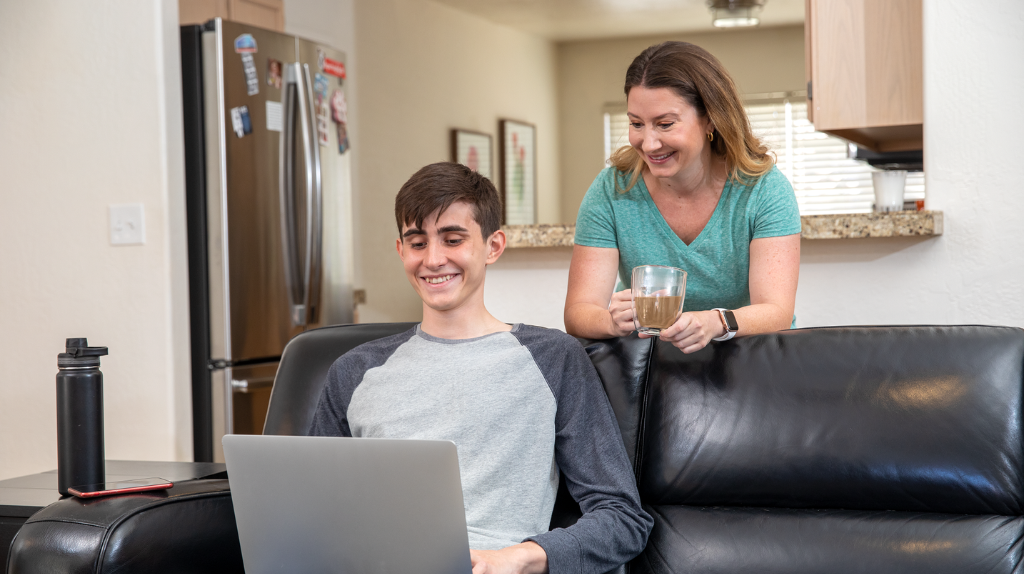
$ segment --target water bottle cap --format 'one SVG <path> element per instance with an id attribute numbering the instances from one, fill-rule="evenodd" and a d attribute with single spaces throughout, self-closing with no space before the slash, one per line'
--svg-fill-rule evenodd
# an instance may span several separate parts
<path id="1" fill-rule="evenodd" d="M 66 353 L 74 357 L 97 356 L 103 356 L 108 354 L 108 347 L 89 347 L 86 338 L 68 338 L 66 341 Z"/>
<path id="2" fill-rule="evenodd" d="M 109 354 L 107 347 L 88 347 L 87 338 L 66 338 L 66 352 L 58 354 L 58 367 L 98 367 L 100 363 L 99 357 Z"/>

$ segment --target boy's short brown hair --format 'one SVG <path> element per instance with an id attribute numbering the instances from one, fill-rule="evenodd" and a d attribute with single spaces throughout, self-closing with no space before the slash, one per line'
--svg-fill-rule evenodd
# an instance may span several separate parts
<path id="1" fill-rule="evenodd" d="M 497 190 L 489 179 L 463 165 L 450 162 L 439 162 L 422 167 L 402 186 L 395 200 L 395 213 L 398 230 L 401 235 L 403 224 L 421 229 L 424 220 L 436 211 L 442 213 L 455 202 L 464 202 L 473 206 L 474 219 L 479 225 L 485 239 L 499 229 L 501 218 L 501 204 Z"/>

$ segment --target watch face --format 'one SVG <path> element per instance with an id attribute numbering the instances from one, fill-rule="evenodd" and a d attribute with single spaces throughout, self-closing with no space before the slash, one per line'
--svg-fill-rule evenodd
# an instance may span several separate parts
<path id="1" fill-rule="evenodd" d="M 729 332 L 734 332 L 738 331 L 738 324 L 732 311 L 727 310 L 722 312 Z"/>

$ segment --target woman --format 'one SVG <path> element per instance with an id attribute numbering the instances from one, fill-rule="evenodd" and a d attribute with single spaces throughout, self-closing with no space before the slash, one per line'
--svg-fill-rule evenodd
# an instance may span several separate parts
<path id="1" fill-rule="evenodd" d="M 684 313 L 659 336 L 689 354 L 706 346 L 711 340 L 781 330 L 792 324 L 799 268 L 800 220 L 794 191 L 765 146 L 752 133 L 733 81 L 716 58 L 701 48 L 685 42 L 668 42 L 645 49 L 628 67 L 625 84 L 630 144 L 613 153 L 610 167 L 601 172 L 584 197 L 578 217 L 565 311 L 565 326 L 572 335 L 593 338 L 625 336 L 634 330 L 629 284 L 634 265 L 657 264 L 683 268 L 688 274 Z M 617 271 L 625 289 L 615 292 Z"/>

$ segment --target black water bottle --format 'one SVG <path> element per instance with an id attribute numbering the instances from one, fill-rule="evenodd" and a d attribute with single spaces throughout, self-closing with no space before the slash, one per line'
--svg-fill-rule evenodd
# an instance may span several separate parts
<path id="1" fill-rule="evenodd" d="M 58 354 L 58 373 L 56 377 L 57 403 L 58 491 L 67 496 L 69 487 L 101 483 L 105 480 L 102 375 L 99 369 L 101 356 L 108 354 L 107 347 L 89 347 L 86 338 L 67 338 L 66 343 L 66 352 Z"/>

